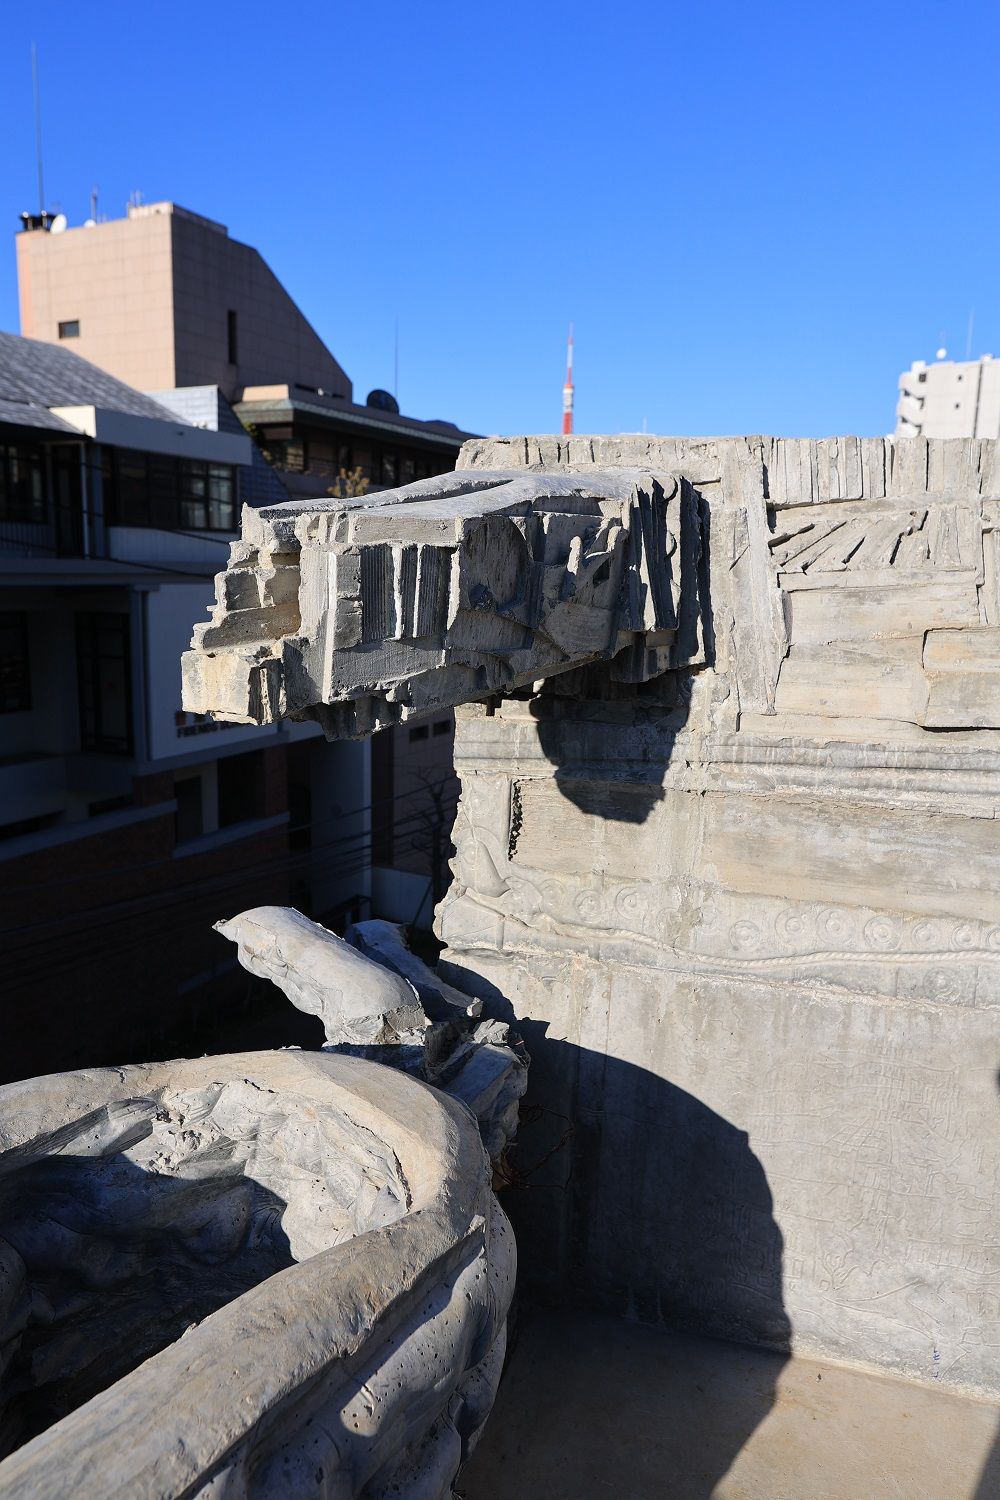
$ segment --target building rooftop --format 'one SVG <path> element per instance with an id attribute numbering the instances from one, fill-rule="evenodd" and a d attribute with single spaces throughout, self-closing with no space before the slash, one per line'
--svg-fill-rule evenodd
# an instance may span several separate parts
<path id="1" fill-rule="evenodd" d="M 15 334 L 0 332 L 0 420 L 14 424 L 76 433 L 76 429 L 49 408 L 90 406 L 176 424 L 178 417 L 157 402 L 65 348 Z"/>
<path id="2" fill-rule="evenodd" d="M 423 420 L 352 402 L 336 396 L 294 385 L 246 386 L 235 406 L 238 413 L 250 421 L 259 422 L 269 417 L 286 417 L 294 412 L 324 419 L 333 425 L 342 424 L 355 429 L 359 427 L 410 439 L 424 437 L 436 443 L 454 447 L 456 454 L 466 440 L 477 435 L 462 430 L 453 423 L 440 419 Z"/>

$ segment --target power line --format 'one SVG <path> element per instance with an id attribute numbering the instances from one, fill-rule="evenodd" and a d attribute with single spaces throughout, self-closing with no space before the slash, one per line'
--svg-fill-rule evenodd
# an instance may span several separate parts
<path id="1" fill-rule="evenodd" d="M 453 772 L 438 781 L 403 792 L 391 797 L 379 798 L 363 806 L 335 814 L 338 820 L 347 820 L 375 810 L 395 805 L 399 801 L 425 793 L 429 795 L 434 791 L 454 781 L 457 787 L 458 779 Z M 0 895 L 11 889 L 19 894 L 30 891 L 37 891 L 79 884 L 79 874 L 49 881 L 27 884 L 19 880 L 6 885 L 0 885 Z M 112 873 L 117 876 L 159 867 L 166 868 L 174 865 L 176 856 L 172 854 L 156 860 L 140 862 L 116 867 Z M 341 835 L 341 839 L 359 839 L 372 837 L 371 830 L 359 830 L 353 834 Z M 322 842 L 311 847 L 321 849 L 340 842 L 336 839 Z M 101 830 L 95 830 L 93 836 L 98 836 Z M 186 846 L 180 844 L 181 851 Z"/>
<path id="2" fill-rule="evenodd" d="M 100 940 L 86 948 L 77 947 L 59 963 L 18 964 L 18 959 L 29 958 L 44 950 L 47 954 L 50 950 L 48 943 L 40 941 L 8 953 L 5 965 L 5 974 L 8 981 L 22 985 L 44 979 L 52 979 L 66 972 L 75 971 L 101 958 L 106 951 L 105 940 Z M 114 955 L 131 952 L 138 948 L 148 948 L 151 942 L 171 932 L 187 930 L 187 922 L 179 916 L 177 920 L 150 926 L 130 941 L 114 943 Z M 192 904 L 190 896 L 170 902 L 162 902 L 152 908 L 152 915 L 162 915 L 184 909 Z M 247 872 L 233 872 L 229 879 L 219 882 L 218 894 L 248 884 Z M 337 872 L 345 879 L 372 867 L 370 860 L 357 860 L 353 865 Z M 120 917 L 88 929 L 88 935 L 95 935 L 104 929 L 119 927 L 125 919 Z M 413 851 L 423 852 L 418 838 L 414 837 L 396 851 L 399 855 Z"/>
<path id="3" fill-rule="evenodd" d="M 328 850 L 321 865 L 336 857 L 354 859 L 374 840 L 369 832 L 328 841 L 301 852 L 288 851 L 272 859 L 205 876 L 180 888 L 184 900 L 199 892 L 217 889 L 223 884 L 244 883 L 253 876 L 282 871 L 315 868 L 317 862 L 315 856 L 316 850 Z M 141 915 L 146 908 L 174 904 L 169 898 L 179 890 L 175 885 L 147 892 L 29 925 L 21 923 L 0 930 L 0 935 L 46 931 L 56 928 L 64 932 L 75 921 L 92 928 L 92 918 L 110 911 L 123 911 L 130 907 L 129 915 Z M 393 826 L 402 830 L 417 821 L 423 822 L 426 815 L 418 810 Z"/>

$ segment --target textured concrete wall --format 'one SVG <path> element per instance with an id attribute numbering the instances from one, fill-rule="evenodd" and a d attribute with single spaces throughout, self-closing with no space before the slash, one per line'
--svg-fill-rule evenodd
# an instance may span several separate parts
<path id="1" fill-rule="evenodd" d="M 920 1376 L 996 1390 L 1000 1326 L 1000 1198 L 997 1169 L 1000 966 L 1000 887 L 996 541 L 1000 468 L 992 443 L 797 443 L 577 439 L 494 441 L 465 451 L 473 466 L 641 463 L 688 474 L 699 492 L 711 565 L 712 665 L 634 688 L 609 683 L 604 666 L 553 678 L 536 696 L 458 711 L 457 767 L 463 782 L 455 885 L 439 920 L 454 972 L 521 1018 L 533 1060 L 530 1096 L 543 1113 L 522 1131 L 518 1162 L 529 1185 L 511 1200 L 525 1279 L 597 1300 L 643 1319 L 686 1324 L 763 1343 L 806 1347 Z"/>
<path id="2" fill-rule="evenodd" d="M 1000 444 L 990 440 L 575 437 L 478 440 L 465 446 L 457 473 L 353 506 L 332 501 L 250 514 L 186 664 L 186 706 L 246 722 L 315 715 L 334 738 L 478 698 L 460 712 L 455 757 L 464 788 L 456 828 L 455 883 L 438 918 L 448 963 L 501 1012 L 527 1019 L 532 1101 L 518 1144 L 513 1195 L 526 1280 L 597 1299 L 628 1313 L 777 1346 L 798 1345 L 920 1376 L 996 1390 L 1000 1319 L 996 1022 L 1000 1005 Z"/>

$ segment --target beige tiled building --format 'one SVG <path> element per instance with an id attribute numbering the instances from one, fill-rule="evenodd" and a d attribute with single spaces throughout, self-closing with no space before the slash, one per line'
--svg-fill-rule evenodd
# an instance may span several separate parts
<path id="1" fill-rule="evenodd" d="M 214 383 L 230 401 L 245 387 L 271 383 L 278 378 L 351 401 L 351 381 L 256 250 L 229 237 L 226 227 L 170 202 L 130 207 L 126 218 L 69 229 L 60 234 L 38 230 L 16 236 L 22 334 L 48 342 L 59 342 L 126 382 L 145 391 Z"/>

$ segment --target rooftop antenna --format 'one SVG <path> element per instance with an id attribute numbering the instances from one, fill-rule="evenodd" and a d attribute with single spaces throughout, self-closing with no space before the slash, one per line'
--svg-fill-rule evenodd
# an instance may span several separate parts
<path id="1" fill-rule="evenodd" d="M 569 329 L 567 352 L 567 366 L 566 379 L 563 389 L 563 405 L 562 434 L 567 435 L 573 434 L 573 407 L 574 397 L 573 374 L 573 326 L 571 322 Z"/>
<path id="2" fill-rule="evenodd" d="M 31 47 L 34 113 L 39 210 L 39 215 L 44 218 L 45 214 L 45 204 L 43 174 L 40 98 L 37 52 L 36 44 L 32 42 Z"/>

